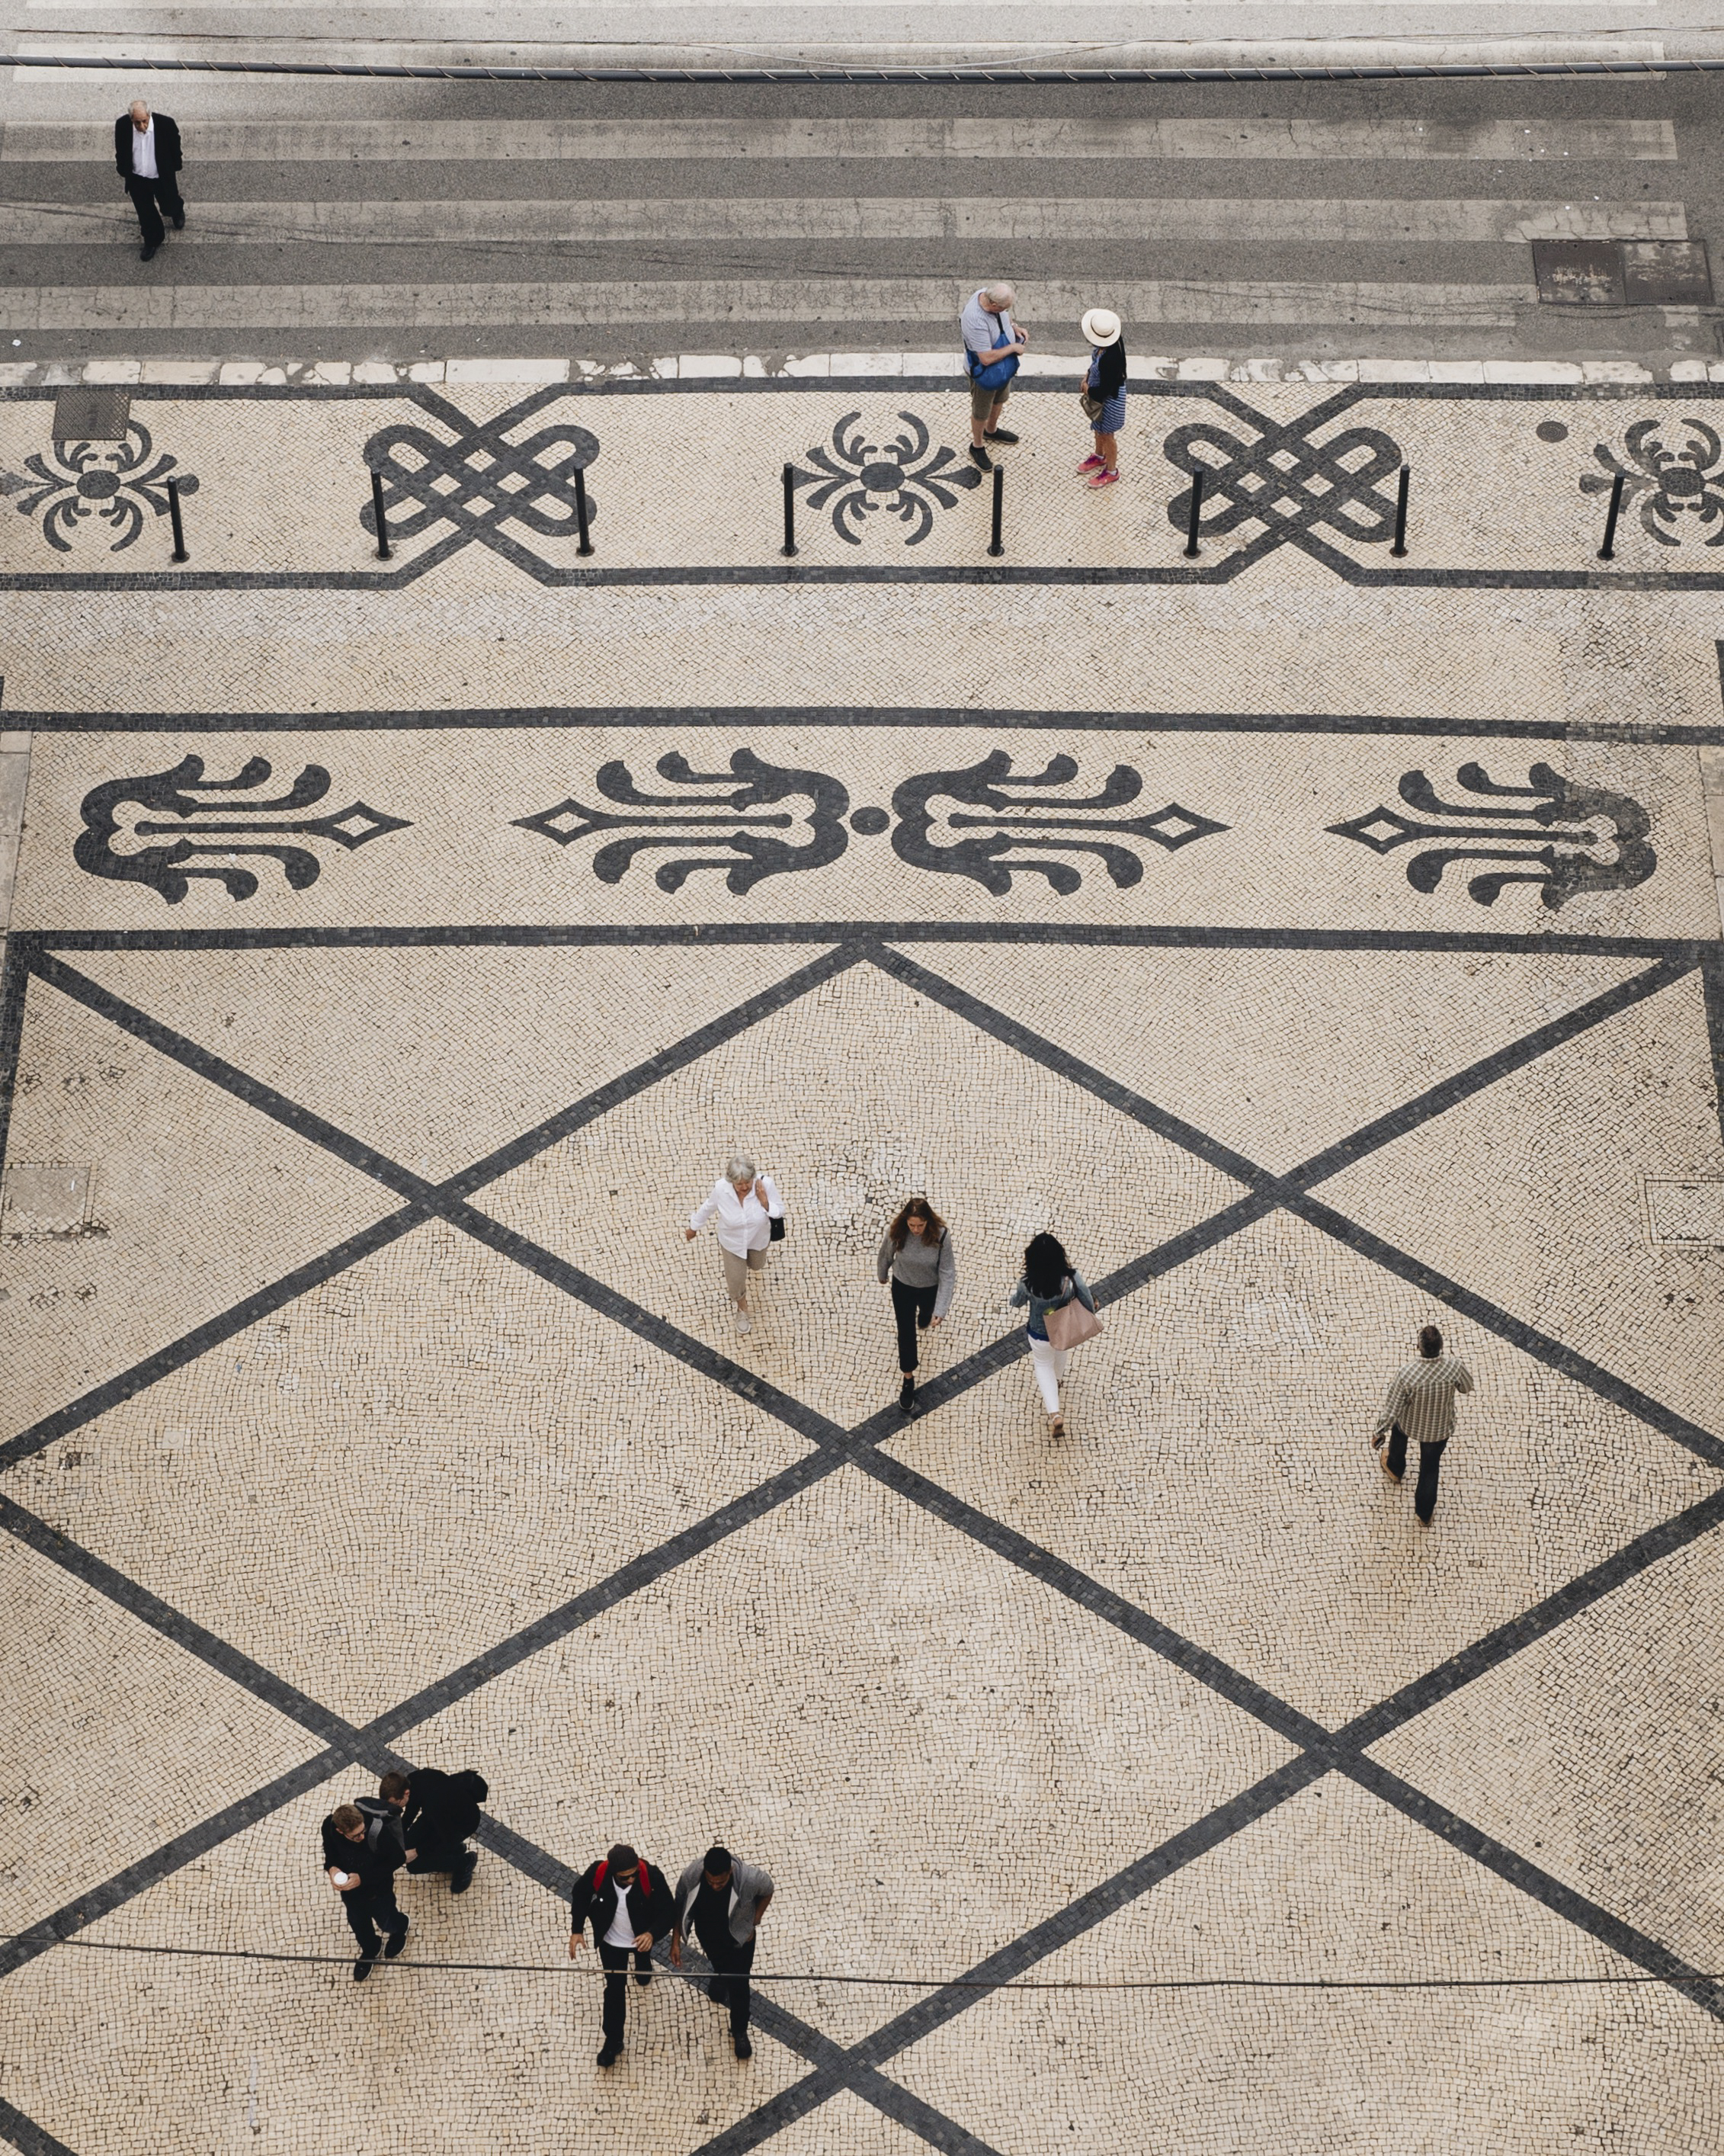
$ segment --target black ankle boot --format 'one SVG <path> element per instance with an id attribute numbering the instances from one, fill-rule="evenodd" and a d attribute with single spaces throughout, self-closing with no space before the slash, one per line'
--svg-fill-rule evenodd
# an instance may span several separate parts
<path id="1" fill-rule="evenodd" d="M 905 1375 L 902 1379 L 899 1399 L 900 1413 L 908 1417 L 915 1412 L 913 1405 L 916 1389 L 916 1381 L 913 1375 Z"/>

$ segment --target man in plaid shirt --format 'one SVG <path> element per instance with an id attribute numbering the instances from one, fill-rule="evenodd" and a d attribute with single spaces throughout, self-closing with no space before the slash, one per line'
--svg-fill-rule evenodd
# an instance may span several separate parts
<path id="1" fill-rule="evenodd" d="M 1408 1440 L 1419 1444 L 1419 1465 L 1414 1507 L 1421 1523 L 1429 1525 L 1434 1510 L 1442 1454 L 1454 1429 L 1455 1394 L 1470 1393 L 1475 1388 L 1470 1373 L 1459 1360 L 1444 1353 L 1443 1336 L 1437 1327 L 1427 1325 L 1419 1333 L 1419 1359 L 1401 1368 L 1392 1383 L 1371 1439 L 1373 1449 L 1381 1450 L 1388 1440 L 1382 1463 L 1386 1472 L 1398 1483 L 1404 1475 Z"/>

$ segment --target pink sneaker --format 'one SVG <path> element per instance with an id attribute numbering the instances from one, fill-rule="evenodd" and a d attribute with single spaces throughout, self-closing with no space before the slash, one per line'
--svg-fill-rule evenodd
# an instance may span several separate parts
<path id="1" fill-rule="evenodd" d="M 1080 475 L 1102 469 L 1102 459 L 1096 454 L 1091 453 L 1076 469 Z"/>
<path id="2" fill-rule="evenodd" d="M 1092 489 L 1103 487 L 1117 483 L 1119 476 L 1117 470 L 1110 470 L 1103 469 L 1095 470 L 1087 483 Z"/>

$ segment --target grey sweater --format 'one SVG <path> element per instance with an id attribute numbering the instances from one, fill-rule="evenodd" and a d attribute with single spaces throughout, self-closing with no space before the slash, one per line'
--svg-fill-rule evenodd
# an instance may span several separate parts
<path id="1" fill-rule="evenodd" d="M 881 1284 L 894 1277 L 908 1287 L 922 1290 L 938 1285 L 932 1316 L 943 1318 L 947 1313 L 955 1288 L 955 1257 L 953 1233 L 948 1225 L 936 1249 L 931 1249 L 918 1235 L 907 1235 L 902 1251 L 895 1251 L 890 1235 L 883 1238 L 877 1260 L 877 1277 Z"/>

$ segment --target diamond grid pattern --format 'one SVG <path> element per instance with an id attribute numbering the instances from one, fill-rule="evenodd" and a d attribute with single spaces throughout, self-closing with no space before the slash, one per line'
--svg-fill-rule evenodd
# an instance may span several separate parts
<path id="1" fill-rule="evenodd" d="M 1545 1053 L 1668 986 L 1701 961 L 1673 955 L 1283 1173 L 1273 1173 L 1068 1056 L 884 942 L 844 943 L 709 1027 L 443 1182 L 419 1176 L 107 993 L 29 937 L 15 937 L 7 954 L 8 1009 L 16 1015 L 28 971 L 382 1184 L 404 1201 L 396 1233 L 438 1220 L 473 1238 L 793 1430 L 811 1446 L 805 1456 L 368 1723 L 348 1722 L 47 1530 L 9 1498 L 0 1497 L 0 1525 L 316 1732 L 329 1749 L 159 1851 L 156 1866 L 135 1866 L 0 1948 L 0 1973 L 13 1970 L 172 1870 L 194 1850 L 212 1848 L 354 1762 L 374 1769 L 409 1763 L 394 1748 L 434 1715 L 847 1466 L 994 1552 L 1051 1594 L 1066 1596 L 1298 1747 L 1297 1756 L 968 1971 L 846 2047 L 765 1998 L 757 2013 L 762 2031 L 807 2061 L 810 2072 L 702 2146 L 707 2156 L 753 2148 L 827 2103 L 863 2104 L 939 2148 L 984 2152 L 987 2145 L 881 2071 L 885 2065 L 977 2000 L 1135 1901 L 1159 1881 L 1333 1773 L 1388 1804 L 1722 2020 L 1724 1987 L 1398 1776 L 1366 1749 L 1724 1521 L 1724 1491 L 1714 1491 L 1337 1729 L 1329 1729 L 1126 1599 L 882 1449 L 898 1425 L 888 1410 L 846 1429 L 486 1214 L 470 1201 L 490 1183 L 734 1033 L 856 964 L 876 965 L 1026 1056 L 1039 1060 L 1244 1186 L 1244 1195 L 1095 1283 L 1105 1307 L 1280 1209 L 1453 1305 L 1568 1378 L 1590 1386 L 1714 1468 L 1724 1467 L 1724 1444 L 1613 1373 L 1550 1340 L 1343 1218 L 1312 1194 L 1316 1184 Z M 159 1354 L 0 1447 L 0 1466 L 29 1457 L 162 1375 Z M 1023 1353 L 1016 1331 L 971 1354 L 924 1387 L 928 1409 L 959 1399 Z M 568 1876 L 561 1862 L 492 1819 L 480 1838 L 532 1881 L 562 1892 Z M 23 2149 L 54 2145 L 27 2118 L 0 2108 L 0 2130 Z M 331 1278 L 361 1255 L 342 1245 L 325 1261 Z M 188 1362 L 213 1343 L 192 1335 L 172 1352 Z M 303 1291 L 303 1267 L 286 1291 Z"/>

